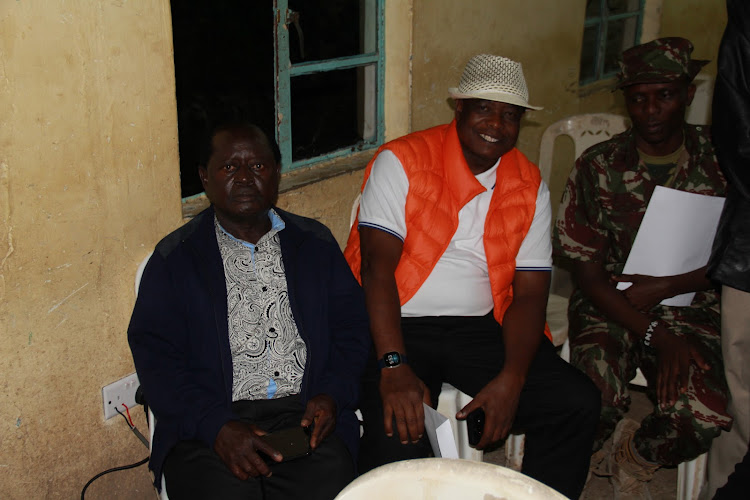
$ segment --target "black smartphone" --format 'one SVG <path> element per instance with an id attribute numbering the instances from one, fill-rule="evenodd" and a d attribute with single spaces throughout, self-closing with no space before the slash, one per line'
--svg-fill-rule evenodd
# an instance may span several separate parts
<path id="1" fill-rule="evenodd" d="M 471 412 L 466 418 L 469 445 L 474 446 L 478 444 L 482 437 L 485 420 L 485 415 L 484 411 L 481 407 Z"/>
<path id="2" fill-rule="evenodd" d="M 276 431 L 262 436 L 262 439 L 283 455 L 283 462 L 309 455 L 311 453 L 310 442 L 311 427 L 296 426 Z M 272 458 L 266 457 L 268 463 L 276 463 Z"/>

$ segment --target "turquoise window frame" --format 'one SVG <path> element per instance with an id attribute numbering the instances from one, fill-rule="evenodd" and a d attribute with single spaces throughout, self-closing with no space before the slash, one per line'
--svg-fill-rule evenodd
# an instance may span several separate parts
<path id="1" fill-rule="evenodd" d="M 374 50 L 358 55 L 325 60 L 311 61 L 295 64 L 290 63 L 288 30 L 291 23 L 291 13 L 288 7 L 288 0 L 274 0 L 274 31 L 275 47 L 274 70 L 276 81 L 275 107 L 276 117 L 275 135 L 282 154 L 282 173 L 345 156 L 354 152 L 375 148 L 384 142 L 384 85 L 385 51 L 384 21 L 385 0 L 363 0 L 365 7 L 375 9 L 373 20 L 364 27 L 365 31 L 375 30 L 375 46 Z M 293 140 L 291 122 L 292 117 L 291 78 L 317 73 L 349 69 L 360 67 L 373 67 L 375 72 L 373 76 L 375 85 L 375 117 L 373 121 L 375 128 L 374 134 L 355 144 L 316 157 L 292 161 Z"/>
<path id="2" fill-rule="evenodd" d="M 638 9 L 633 12 L 611 15 L 607 6 L 607 0 L 594 0 L 600 2 L 600 15 L 595 17 L 586 18 L 584 22 L 584 31 L 588 28 L 597 27 L 597 45 L 595 61 L 595 70 L 593 78 L 581 79 L 579 85 L 586 85 L 601 80 L 607 79 L 615 76 L 617 71 L 604 72 L 604 62 L 606 51 L 607 31 L 610 22 L 630 18 L 637 17 L 635 38 L 633 43 L 637 45 L 641 39 L 645 0 L 640 0 Z"/>

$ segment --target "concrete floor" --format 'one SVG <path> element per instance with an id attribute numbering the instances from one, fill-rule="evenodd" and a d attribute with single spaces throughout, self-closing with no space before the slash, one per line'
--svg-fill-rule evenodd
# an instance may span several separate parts
<path id="1" fill-rule="evenodd" d="M 649 484 L 649 492 L 654 500 L 675 500 L 677 491 L 677 468 L 663 468 L 656 472 L 654 479 Z M 608 478 L 592 475 L 583 492 L 580 500 L 605 500 L 613 498 L 613 491 Z M 637 390 L 632 390 L 632 402 L 628 417 L 640 421 L 644 416 L 652 411 L 653 406 L 644 393 Z M 504 446 L 484 455 L 484 461 L 504 466 L 506 463 Z"/>

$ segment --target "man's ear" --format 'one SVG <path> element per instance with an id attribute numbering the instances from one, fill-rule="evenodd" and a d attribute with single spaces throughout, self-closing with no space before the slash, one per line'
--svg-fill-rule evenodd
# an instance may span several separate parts
<path id="1" fill-rule="evenodd" d="M 687 89 L 687 93 L 686 106 L 690 106 L 692 102 L 695 95 L 696 89 L 696 85 L 692 83 L 690 83 Z"/>
<path id="2" fill-rule="evenodd" d="M 205 166 L 201 165 L 198 168 L 198 174 L 205 192 L 207 181 L 207 169 Z"/>
<path id="3" fill-rule="evenodd" d="M 275 177 L 276 190 L 278 191 L 280 185 L 281 175 L 282 166 L 280 162 L 279 162 L 275 164 L 275 173 L 274 177 Z M 274 204 L 276 203 L 274 200 Z"/>
<path id="4" fill-rule="evenodd" d="M 458 118 L 462 112 L 463 108 L 463 99 L 456 99 L 455 102 L 455 117 Z"/>

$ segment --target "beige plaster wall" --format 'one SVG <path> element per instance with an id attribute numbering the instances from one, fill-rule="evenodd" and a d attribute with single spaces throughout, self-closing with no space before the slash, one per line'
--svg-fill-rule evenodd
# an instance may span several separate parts
<path id="1" fill-rule="evenodd" d="M 363 169 L 341 175 L 318 182 L 279 195 L 278 207 L 316 219 L 328 226 L 339 244 L 343 248 L 349 235 L 350 225 L 350 215 L 353 202 L 358 195 L 362 184 Z"/>
<path id="2" fill-rule="evenodd" d="M 133 279 L 136 267 L 160 236 L 180 224 L 176 121 L 169 2 L 165 0 L 91 2 L 87 0 L 70 0 L 63 2 L 0 2 L 0 374 L 0 499 L 75 498 L 86 481 L 99 471 L 143 459 L 148 453 L 120 418 L 103 421 L 101 387 L 134 371 L 125 333 L 134 298 Z M 117 474 L 101 479 L 87 498 L 131 498 L 135 491 L 147 499 L 153 494 L 145 468 L 130 476 Z"/>
<path id="3" fill-rule="evenodd" d="M 710 60 L 711 62 L 703 68 L 702 73 L 716 75 L 716 62 L 720 41 L 727 21 L 726 0 L 663 0 L 662 10 L 660 36 L 681 36 L 691 40 L 695 48 L 693 54 L 693 58 Z"/>

